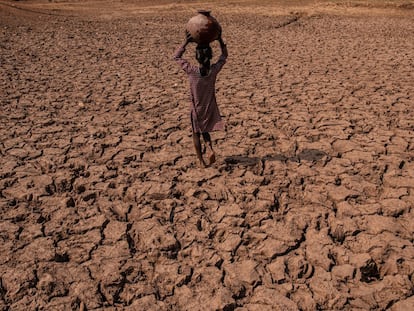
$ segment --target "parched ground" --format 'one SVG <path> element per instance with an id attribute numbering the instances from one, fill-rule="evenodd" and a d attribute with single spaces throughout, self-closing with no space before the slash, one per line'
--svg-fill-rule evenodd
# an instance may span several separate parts
<path id="1" fill-rule="evenodd" d="M 188 1 L 1 1 L 0 11 L 0 310 L 363 310 L 414 310 L 414 263 L 414 2 L 410 1 L 299 1 L 274 4 L 270 1 L 214 1 L 207 3 Z M 217 99 L 228 130 L 213 134 L 219 160 L 209 169 L 197 168 L 190 130 L 187 79 L 171 58 L 183 38 L 185 23 L 201 8 L 208 8 L 220 23 L 231 55 L 217 82 Z M 187 58 L 195 56 L 190 46 Z"/>

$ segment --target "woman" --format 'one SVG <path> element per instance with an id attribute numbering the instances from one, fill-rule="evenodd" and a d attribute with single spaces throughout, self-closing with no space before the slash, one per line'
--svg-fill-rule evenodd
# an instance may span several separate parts
<path id="1" fill-rule="evenodd" d="M 219 110 L 217 105 L 215 93 L 215 86 L 217 75 L 220 71 L 225 63 L 228 55 L 226 46 L 223 41 L 221 35 L 216 39 L 220 42 L 221 55 L 217 62 L 211 65 L 212 53 L 212 48 L 208 45 L 197 45 L 196 50 L 196 56 L 199 66 L 192 65 L 186 60 L 182 58 L 186 47 L 190 42 L 194 42 L 191 36 L 188 32 L 185 42 L 179 47 L 174 56 L 174 59 L 188 75 L 190 87 L 191 103 L 191 120 L 194 146 L 196 151 L 197 157 L 202 167 L 207 167 L 215 162 L 215 153 L 213 149 L 211 138 L 209 133 L 213 131 L 224 130 L 224 124 L 221 118 Z M 208 165 L 204 160 L 202 154 L 201 142 L 200 138 L 201 134 L 209 149 L 209 161 Z"/>

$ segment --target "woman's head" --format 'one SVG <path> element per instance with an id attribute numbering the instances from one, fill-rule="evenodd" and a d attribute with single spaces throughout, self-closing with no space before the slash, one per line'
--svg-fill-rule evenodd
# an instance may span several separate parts
<path id="1" fill-rule="evenodd" d="M 208 45 L 198 45 L 196 48 L 196 58 L 198 62 L 202 65 L 206 67 L 210 67 L 210 61 L 212 58 L 212 50 L 210 46 Z"/>

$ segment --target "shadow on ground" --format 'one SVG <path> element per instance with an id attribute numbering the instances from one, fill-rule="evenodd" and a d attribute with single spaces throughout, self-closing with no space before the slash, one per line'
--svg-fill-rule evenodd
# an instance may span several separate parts
<path id="1" fill-rule="evenodd" d="M 301 151 L 301 152 L 294 156 L 288 156 L 281 154 L 271 155 L 267 155 L 263 157 L 251 157 L 240 155 L 231 156 L 224 159 L 226 165 L 236 165 L 249 166 L 253 166 L 259 163 L 259 162 L 274 161 L 288 162 L 289 161 L 298 162 L 303 161 L 316 162 L 328 155 L 324 152 L 316 149 L 305 149 Z"/>

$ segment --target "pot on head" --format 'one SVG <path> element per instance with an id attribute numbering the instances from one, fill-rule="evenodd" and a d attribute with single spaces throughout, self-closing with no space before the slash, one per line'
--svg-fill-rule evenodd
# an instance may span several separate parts
<path id="1" fill-rule="evenodd" d="M 189 20 L 186 26 L 186 30 L 190 33 L 194 41 L 200 45 L 207 45 L 218 38 L 221 32 L 221 27 L 217 20 L 212 16 L 210 15 L 210 11 L 199 10 L 197 15 L 196 15 Z"/>

